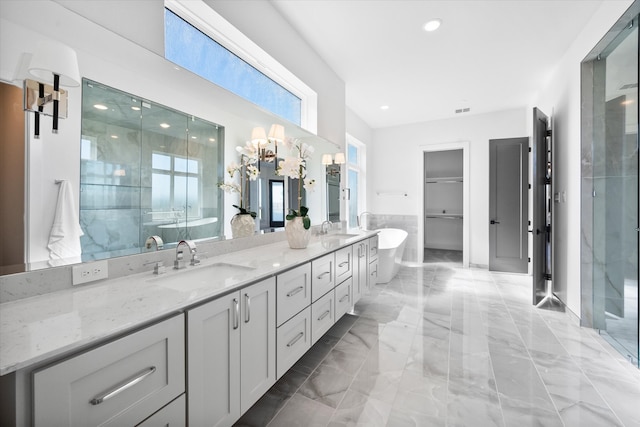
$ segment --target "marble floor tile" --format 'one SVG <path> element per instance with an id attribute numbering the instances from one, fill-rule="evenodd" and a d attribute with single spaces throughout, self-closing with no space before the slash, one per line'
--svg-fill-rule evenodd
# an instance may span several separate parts
<path id="1" fill-rule="evenodd" d="M 388 284 L 378 285 L 309 350 L 238 422 L 236 426 L 332 426 L 375 426 L 404 427 L 458 426 L 553 427 L 640 426 L 640 371 L 621 356 L 594 330 L 582 328 L 566 313 L 537 309 L 531 305 L 531 276 L 462 268 L 451 263 L 433 263 L 418 267 L 402 267 L 398 275 Z"/>

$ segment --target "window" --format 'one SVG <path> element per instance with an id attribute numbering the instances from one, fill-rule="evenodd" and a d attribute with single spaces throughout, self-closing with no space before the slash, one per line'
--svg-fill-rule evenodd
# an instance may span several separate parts
<path id="1" fill-rule="evenodd" d="M 165 153 L 152 153 L 152 193 L 151 204 L 154 212 L 173 212 L 177 219 L 192 218 L 199 218 L 201 214 L 199 205 L 200 195 L 200 161 L 196 159 L 189 159 Z"/>
<path id="2" fill-rule="evenodd" d="M 302 100 L 279 84 L 188 22 L 169 9 L 165 9 L 165 57 L 169 60 L 244 98 L 298 125 L 302 125 Z"/>
<path id="3" fill-rule="evenodd" d="M 346 187 L 348 190 L 348 199 L 346 208 L 347 212 L 347 220 L 348 228 L 353 228 L 358 227 L 358 215 L 362 212 L 366 210 L 366 198 L 365 200 L 366 191 L 365 184 L 366 180 L 365 176 L 366 168 L 366 148 L 364 144 L 356 139 L 347 134 L 347 172 Z"/>

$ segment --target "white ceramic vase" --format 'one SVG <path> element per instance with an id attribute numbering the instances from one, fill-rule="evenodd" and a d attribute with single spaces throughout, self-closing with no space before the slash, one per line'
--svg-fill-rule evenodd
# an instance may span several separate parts
<path id="1" fill-rule="evenodd" d="M 235 238 L 246 237 L 254 235 L 255 231 L 255 219 L 249 214 L 237 214 L 231 219 L 232 237 Z"/>
<path id="2" fill-rule="evenodd" d="M 291 220 L 287 220 L 285 226 L 285 230 L 287 238 L 290 248 L 295 249 L 302 249 L 306 248 L 309 242 L 311 235 L 311 229 L 304 229 L 303 218 L 301 217 L 295 217 Z"/>

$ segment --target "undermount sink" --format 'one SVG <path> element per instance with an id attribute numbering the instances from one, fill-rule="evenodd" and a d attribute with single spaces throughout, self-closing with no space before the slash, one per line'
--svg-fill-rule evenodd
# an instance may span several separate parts
<path id="1" fill-rule="evenodd" d="M 171 270 L 167 274 L 152 278 L 150 281 L 163 286 L 181 290 L 190 289 L 194 289 L 217 283 L 223 282 L 227 279 L 242 276 L 255 269 L 254 267 L 238 264 L 223 262 L 194 266 L 188 266 L 184 269 L 179 271 Z"/>
<path id="2" fill-rule="evenodd" d="M 331 234 L 327 234 L 326 237 L 331 238 L 345 238 L 343 239 L 359 236 L 359 234 L 343 233 L 329 233 Z"/>

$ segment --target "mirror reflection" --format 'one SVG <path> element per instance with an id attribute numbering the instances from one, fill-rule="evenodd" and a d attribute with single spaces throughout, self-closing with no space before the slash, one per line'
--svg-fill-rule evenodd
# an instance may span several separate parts
<path id="1" fill-rule="evenodd" d="M 222 178 L 222 149 L 224 142 L 224 128 L 220 126 L 87 79 L 83 82 L 82 103 L 82 131 L 80 161 L 80 223 L 84 233 L 81 239 L 83 261 L 140 253 L 147 249 L 145 243 L 150 236 L 159 236 L 167 248 L 183 239 L 219 238 L 222 234 L 222 195 L 216 185 Z"/>

